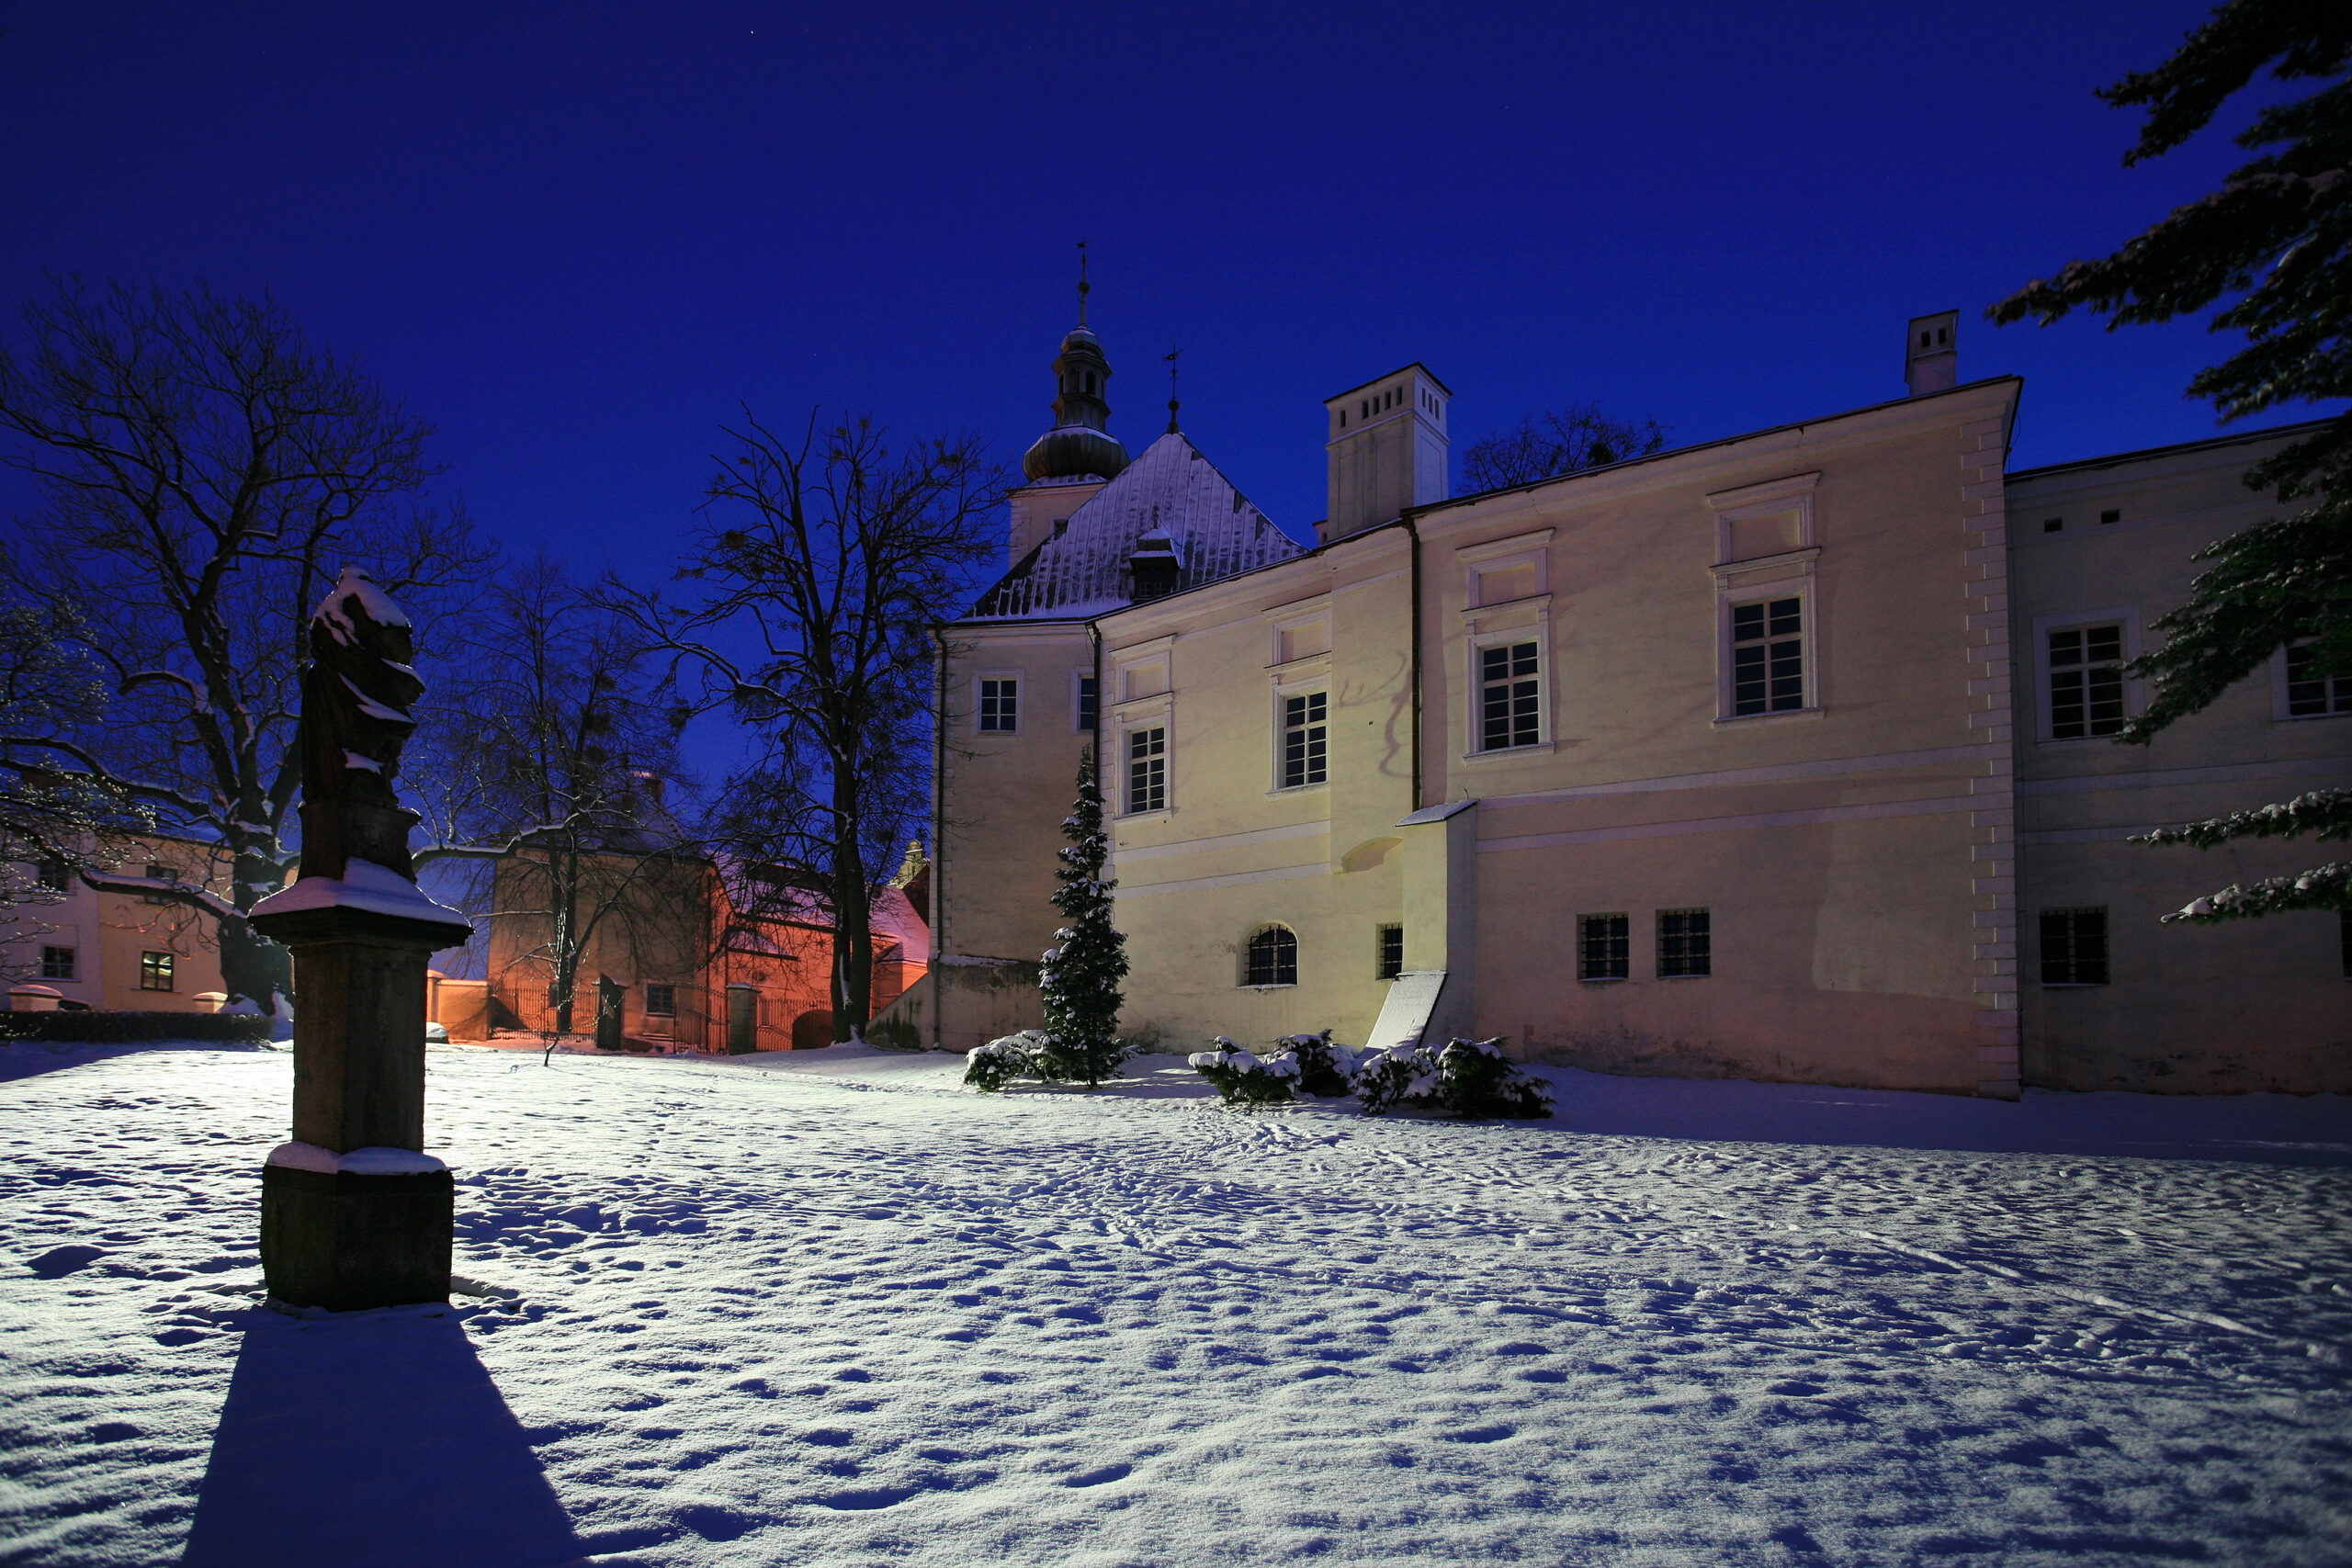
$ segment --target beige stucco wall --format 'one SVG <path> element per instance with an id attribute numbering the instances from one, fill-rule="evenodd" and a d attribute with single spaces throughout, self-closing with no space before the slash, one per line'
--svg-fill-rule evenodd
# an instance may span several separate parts
<path id="1" fill-rule="evenodd" d="M 9 966 L 28 983 L 50 986 L 67 1000 L 107 1010 L 207 1011 L 197 997 L 221 989 L 217 943 L 210 917 L 184 906 L 148 904 L 139 896 L 93 890 L 77 883 L 60 903 L 22 907 L 6 941 Z M 209 882 L 219 894 L 228 893 L 213 860 L 215 845 L 153 834 L 114 842 L 106 851 L 108 865 L 128 874 L 142 874 L 148 863 L 168 864 L 185 880 Z M 150 951 L 171 953 L 175 960 L 171 991 L 141 990 L 141 955 Z M 77 953 L 75 979 L 43 978 L 40 973 L 42 945 L 71 947 Z"/>
<path id="2" fill-rule="evenodd" d="M 2213 927 L 2160 924 L 2160 917 L 2226 884 L 2290 872 L 2336 857 L 2312 841 L 2252 842 L 2208 852 L 2129 844 L 2128 835 L 2345 784 L 2352 768 L 2352 717 L 2288 718 L 2269 669 L 2141 749 L 2098 737 L 2057 741 L 2047 736 L 2047 671 L 2037 660 L 2052 622 L 2108 611 L 2127 627 L 2127 653 L 2159 643 L 2150 623 L 2188 593 L 2198 548 L 2281 510 L 2241 482 L 2244 471 L 2283 442 L 2263 436 L 2018 475 L 2008 486 L 2016 592 L 2017 716 L 2026 1081 L 2056 1088 L 2193 1090 L 2352 1090 L 2352 984 L 2346 981 L 2337 916 L 2308 912 Z M 2039 909 L 2106 907 L 2112 973 L 2104 987 L 2045 987 L 2039 982 Z M 2128 689 L 2134 712 L 2147 692 Z"/>

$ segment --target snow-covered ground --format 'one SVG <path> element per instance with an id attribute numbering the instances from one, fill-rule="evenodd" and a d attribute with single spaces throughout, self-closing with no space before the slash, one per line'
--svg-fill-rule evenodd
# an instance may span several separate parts
<path id="1" fill-rule="evenodd" d="M 1247 1115 L 1220 1109 L 1174 1058 L 1148 1058 L 1124 1089 L 970 1096 L 952 1058 L 835 1050 L 739 1060 L 612 1059 L 436 1047 L 428 1111 L 435 1149 L 459 1169 L 459 1271 L 517 1296 L 462 1296 L 458 1306 L 300 1321 L 255 1306 L 254 1213 L 262 1156 L 285 1134 L 291 1057 L 265 1050 L 0 1047 L 1 1562 L 521 1568 L 575 1561 L 697 1564 L 1210 1564 L 1317 1557 L 1331 1562 L 2340 1564 L 2352 1560 L 2351 1295 L 2352 1100 L 2030 1095 L 2022 1105 L 1785 1086 L 1614 1079 L 1561 1071 L 1556 1122 L 1511 1125 L 1363 1120 L 1338 1105 Z"/>

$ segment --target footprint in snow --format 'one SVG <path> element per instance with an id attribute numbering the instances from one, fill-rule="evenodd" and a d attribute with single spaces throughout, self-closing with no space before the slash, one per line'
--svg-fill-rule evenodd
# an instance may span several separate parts
<path id="1" fill-rule="evenodd" d="M 1489 1443 L 1508 1438 L 1515 1434 L 1515 1426 L 1499 1423 L 1459 1431 L 1437 1434 L 1442 1440 L 1473 1444 Z"/>
<path id="2" fill-rule="evenodd" d="M 1090 1487 L 1122 1480 L 1131 1473 L 1133 1466 L 1126 1463 L 1115 1463 L 1068 1477 L 1063 1483 L 1067 1486 L 1076 1488 Z"/>

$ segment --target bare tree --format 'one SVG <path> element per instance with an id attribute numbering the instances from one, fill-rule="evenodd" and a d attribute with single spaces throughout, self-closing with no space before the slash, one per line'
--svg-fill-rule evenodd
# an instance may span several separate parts
<path id="1" fill-rule="evenodd" d="M 683 604 L 609 581 L 606 592 L 670 657 L 670 670 L 698 710 L 729 706 L 763 735 L 762 762 L 726 786 L 728 862 L 757 880 L 735 890 L 750 915 L 786 913 L 794 898 L 808 899 L 831 922 L 833 1038 L 857 1037 L 870 1016 L 873 956 L 870 908 L 925 800 L 930 624 L 969 588 L 970 570 L 1000 546 L 991 513 L 1010 479 L 972 436 L 891 443 L 885 430 L 862 418 L 825 426 L 813 415 L 800 438 L 781 437 L 746 412 L 732 455 L 717 458 L 700 529 L 678 577 L 698 586 Z"/>
<path id="2" fill-rule="evenodd" d="M 491 874 L 492 886 L 475 886 L 469 904 L 507 926 L 514 939 L 493 944 L 508 966 L 527 965 L 545 978 L 558 1032 L 571 1031 L 575 990 L 583 957 L 600 938 L 675 945 L 677 934 L 634 929 L 669 917 L 677 893 L 678 860 L 695 849 L 671 812 L 664 788 L 683 786 L 676 740 L 685 712 L 665 705 L 648 671 L 650 651 L 634 624 L 582 594 L 560 563 L 543 555 L 509 571 L 483 591 L 448 657 L 451 667 L 429 699 L 422 790 L 432 840 L 412 857 L 421 864 L 470 860 Z"/>
<path id="3" fill-rule="evenodd" d="M 1522 418 L 1518 426 L 1485 435 L 1464 448 L 1464 493 L 1526 485 L 1657 452 L 1663 447 L 1667 432 L 1656 420 L 1628 421 L 1611 418 L 1596 404 L 1589 403 Z"/>
<path id="4" fill-rule="evenodd" d="M 386 591 L 414 597 L 473 579 L 489 557 L 461 516 L 425 505 L 427 426 L 348 362 L 313 345 L 276 302 L 222 298 L 201 287 L 179 294 L 62 278 L 24 307 L 21 352 L 0 351 L 0 431 L 16 439 L 2 459 L 31 479 L 40 504 L 23 522 L 22 592 L 53 615 L 70 603 L 85 610 L 65 642 L 96 669 L 114 695 L 104 722 L 73 734 L 13 731 L 0 739 L 12 755 L 40 751 L 118 800 L 152 810 L 159 825 L 213 840 L 227 865 L 228 898 L 209 891 L 209 875 L 164 882 L 85 870 L 85 881 L 196 906 L 216 916 L 223 978 L 230 994 L 268 1007 L 288 984 L 287 954 L 246 925 L 243 914 L 282 883 L 295 858 L 286 840 L 300 774 L 293 730 L 309 614 L 346 563 L 365 566 Z"/>

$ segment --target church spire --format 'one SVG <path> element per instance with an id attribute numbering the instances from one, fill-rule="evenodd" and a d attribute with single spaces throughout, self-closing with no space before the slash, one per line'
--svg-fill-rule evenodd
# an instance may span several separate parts
<path id="1" fill-rule="evenodd" d="M 1086 277 L 1087 244 L 1080 243 L 1080 276 L 1078 287 L 1079 324 L 1067 334 L 1052 365 L 1057 389 L 1052 405 L 1056 426 L 1033 445 L 1023 459 L 1023 473 L 1031 482 L 1050 479 L 1114 478 L 1129 462 L 1125 447 L 1108 434 L 1107 382 L 1112 372 L 1098 338 L 1084 321 L 1091 286 Z"/>
<path id="2" fill-rule="evenodd" d="M 1171 349 L 1163 358 L 1169 366 L 1170 383 L 1170 397 L 1169 400 L 1169 421 L 1166 434 L 1179 434 L 1178 363 L 1181 348 L 1171 344 Z"/>

